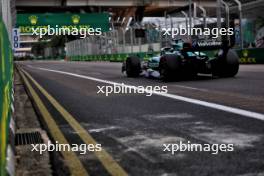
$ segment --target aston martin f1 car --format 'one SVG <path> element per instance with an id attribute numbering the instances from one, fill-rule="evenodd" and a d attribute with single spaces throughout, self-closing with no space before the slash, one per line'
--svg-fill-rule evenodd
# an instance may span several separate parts
<path id="1" fill-rule="evenodd" d="M 146 62 L 141 58 L 137 56 L 129 56 L 124 62 L 122 66 L 122 72 L 126 72 L 127 77 L 136 77 L 140 76 L 160 78 L 165 81 L 174 80 L 179 80 L 183 78 L 195 77 L 198 73 L 207 74 L 211 74 L 218 77 L 234 77 L 238 73 L 239 67 L 239 58 L 235 51 L 230 48 L 227 42 L 207 41 L 203 41 L 192 43 L 185 43 L 180 40 L 176 40 L 172 42 L 171 47 L 162 48 L 159 55 L 152 55 Z"/>

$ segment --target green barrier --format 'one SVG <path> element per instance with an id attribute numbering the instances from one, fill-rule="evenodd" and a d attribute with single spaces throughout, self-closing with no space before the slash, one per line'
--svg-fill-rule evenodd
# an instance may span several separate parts
<path id="1" fill-rule="evenodd" d="M 0 121 L 0 173 L 1 176 L 7 175 L 6 170 L 6 156 L 9 132 L 9 123 L 11 115 L 11 98 L 13 74 L 13 59 L 11 47 L 7 32 L 4 24 L 1 18 L 0 21 L 0 54 L 1 58 L 0 71 Z"/>
<path id="2" fill-rule="evenodd" d="M 240 59 L 240 64 L 264 64 L 264 48 L 250 48 L 246 49 L 242 49 L 244 50 L 238 49 L 235 50 L 237 53 Z M 206 54 L 211 57 L 214 57 L 217 52 L 218 51 L 205 51 Z"/>
<path id="3" fill-rule="evenodd" d="M 130 55 L 135 55 L 141 58 L 146 61 L 151 57 L 147 52 L 143 52 L 139 53 L 132 53 L 134 54 L 129 53 L 111 54 L 96 55 L 92 55 L 84 56 L 89 59 L 81 59 L 84 57 L 80 56 L 74 56 L 69 59 L 73 60 L 77 60 L 94 61 L 103 61 L 118 62 L 122 62 Z M 241 50 L 237 49 L 236 51 L 239 56 L 241 65 L 242 64 L 264 64 L 264 48 L 253 48 L 249 49 L 245 49 Z M 212 50 L 214 51 L 202 51 L 205 53 L 210 57 L 214 57 L 217 53 L 217 50 Z M 158 55 L 159 53 L 160 52 L 155 52 L 154 55 Z M 77 57 L 78 59 L 75 58 Z"/>
<path id="4" fill-rule="evenodd" d="M 241 65 L 242 64 L 264 64 L 264 48 L 248 48 L 250 49 L 237 50 L 238 55 L 239 55 Z"/>
<path id="5" fill-rule="evenodd" d="M 103 57 L 103 61 L 107 61 L 108 59 L 108 55 L 106 53 Z"/>
<path id="6" fill-rule="evenodd" d="M 89 55 L 84 56 L 87 58 L 84 60 L 89 61 Z"/>

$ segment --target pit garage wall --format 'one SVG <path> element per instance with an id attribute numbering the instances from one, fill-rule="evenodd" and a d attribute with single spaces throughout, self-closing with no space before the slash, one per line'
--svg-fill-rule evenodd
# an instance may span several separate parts
<path id="1" fill-rule="evenodd" d="M 14 139 L 14 129 L 12 125 L 14 124 L 11 116 L 12 116 L 14 108 L 13 107 L 13 68 L 13 60 L 12 51 L 10 43 L 9 37 L 5 23 L 3 21 L 0 15 L 0 55 L 1 59 L 0 70 L 0 176 L 10 175 L 14 175 L 14 147 L 13 143 Z"/>

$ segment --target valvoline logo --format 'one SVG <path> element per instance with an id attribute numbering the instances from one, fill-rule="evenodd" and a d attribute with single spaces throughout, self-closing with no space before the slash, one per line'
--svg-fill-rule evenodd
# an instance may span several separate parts
<path id="1" fill-rule="evenodd" d="M 211 41 L 207 42 L 208 41 L 204 41 L 202 42 L 198 42 L 197 41 L 196 46 L 201 47 L 206 47 L 209 46 L 207 47 L 217 46 L 221 46 L 222 44 L 222 42 L 215 41 Z"/>

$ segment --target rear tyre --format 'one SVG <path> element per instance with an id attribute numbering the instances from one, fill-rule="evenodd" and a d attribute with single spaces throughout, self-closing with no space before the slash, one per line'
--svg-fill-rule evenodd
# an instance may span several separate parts
<path id="1" fill-rule="evenodd" d="M 213 76 L 224 77 L 233 77 L 238 73 L 239 67 L 239 58 L 237 54 L 234 50 L 229 50 L 227 54 L 225 56 L 221 56 L 213 62 L 212 63 L 212 68 Z"/>
<path id="2" fill-rule="evenodd" d="M 141 62 L 139 58 L 135 56 L 131 56 L 127 58 L 126 63 L 126 71 L 127 77 L 138 77 L 140 75 L 141 69 Z"/>
<path id="3" fill-rule="evenodd" d="M 180 72 L 181 66 L 181 60 L 178 56 L 174 55 L 166 55 L 162 57 L 161 56 L 159 68 L 160 70 L 160 76 L 163 81 L 179 80 L 181 75 L 181 70 Z"/>

